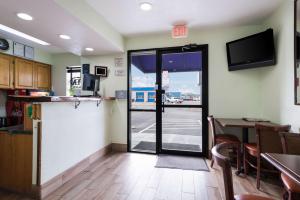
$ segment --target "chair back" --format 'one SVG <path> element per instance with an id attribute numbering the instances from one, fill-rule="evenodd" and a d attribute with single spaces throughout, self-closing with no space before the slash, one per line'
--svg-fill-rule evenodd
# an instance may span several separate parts
<path id="1" fill-rule="evenodd" d="M 258 153 L 283 153 L 281 141 L 281 139 L 279 135 L 279 132 L 287 132 L 289 131 L 291 126 L 289 125 L 280 126 L 278 125 L 271 125 L 257 124 L 255 125 L 256 135 L 257 141 Z"/>
<path id="2" fill-rule="evenodd" d="M 282 147 L 283 149 L 283 153 L 287 154 L 300 155 L 300 134 L 298 133 L 293 133 L 281 132 L 279 134 L 281 138 Z"/>
<path id="3" fill-rule="evenodd" d="M 216 163 L 222 168 L 222 172 L 223 176 L 225 193 L 225 200 L 234 200 L 234 192 L 233 187 L 232 174 L 230 162 L 230 158 L 222 155 L 220 154 L 221 149 L 226 149 L 231 148 L 234 146 L 232 144 L 226 143 L 216 144 L 212 149 L 212 154 Z"/>
<path id="4" fill-rule="evenodd" d="M 212 115 L 207 117 L 209 124 L 210 129 L 212 134 L 211 133 L 212 139 L 212 145 L 213 147 L 216 143 L 216 133 L 215 120 L 213 116 Z"/>

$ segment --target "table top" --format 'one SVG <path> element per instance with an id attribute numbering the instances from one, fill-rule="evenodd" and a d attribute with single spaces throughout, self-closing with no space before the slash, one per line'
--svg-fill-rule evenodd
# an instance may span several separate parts
<path id="1" fill-rule="evenodd" d="M 216 118 L 215 120 L 223 127 L 232 127 L 249 128 L 254 128 L 256 123 L 258 123 L 268 125 L 275 125 L 274 123 L 268 122 L 259 122 L 247 121 L 243 119 L 224 118 Z"/>
<path id="2" fill-rule="evenodd" d="M 279 154 L 274 153 L 263 153 L 260 155 L 264 158 L 280 171 L 288 176 L 292 179 L 299 184 L 300 184 L 300 155 Z"/>

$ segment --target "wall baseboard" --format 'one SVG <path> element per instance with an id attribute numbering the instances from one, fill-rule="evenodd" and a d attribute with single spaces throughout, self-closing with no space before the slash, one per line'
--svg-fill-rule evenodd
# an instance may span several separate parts
<path id="1" fill-rule="evenodd" d="M 112 151 L 119 152 L 127 152 L 127 144 L 113 143 L 112 144 Z"/>
<path id="2" fill-rule="evenodd" d="M 103 157 L 107 154 L 111 152 L 112 152 L 112 144 L 109 144 L 81 161 L 72 167 L 63 172 L 40 186 L 37 186 L 37 193 L 38 199 L 43 199 L 56 190 L 64 184 L 82 172 L 92 164 Z"/>

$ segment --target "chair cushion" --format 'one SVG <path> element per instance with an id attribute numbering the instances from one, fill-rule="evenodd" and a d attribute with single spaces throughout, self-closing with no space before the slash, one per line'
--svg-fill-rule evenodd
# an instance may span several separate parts
<path id="1" fill-rule="evenodd" d="M 251 155 L 257 157 L 257 144 L 255 143 L 245 143 L 244 146 L 246 151 Z"/>
<path id="2" fill-rule="evenodd" d="M 283 183 L 288 190 L 295 193 L 300 193 L 300 185 L 298 184 L 292 179 L 283 173 L 281 173 L 281 178 L 283 182 Z"/>
<path id="3" fill-rule="evenodd" d="M 216 141 L 218 144 L 221 143 L 225 142 L 228 143 L 235 143 L 239 144 L 241 143 L 239 139 L 236 136 L 228 134 L 218 134 L 216 137 Z"/>
<path id="4" fill-rule="evenodd" d="M 273 200 L 273 199 L 265 197 L 255 195 L 247 194 L 245 195 L 237 195 L 233 196 L 235 197 L 235 200 Z"/>

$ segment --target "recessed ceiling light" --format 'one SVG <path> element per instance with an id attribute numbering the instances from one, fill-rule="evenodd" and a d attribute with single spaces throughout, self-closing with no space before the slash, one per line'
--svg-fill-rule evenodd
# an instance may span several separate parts
<path id="1" fill-rule="evenodd" d="M 58 36 L 62 39 L 68 40 L 72 38 L 71 37 L 67 35 L 62 34 Z"/>
<path id="2" fill-rule="evenodd" d="M 87 48 L 84 49 L 87 51 L 94 51 L 94 49 L 92 48 L 87 47 Z"/>
<path id="3" fill-rule="evenodd" d="M 144 11 L 148 11 L 152 10 L 152 4 L 147 2 L 144 2 L 140 4 L 140 9 Z"/>
<path id="4" fill-rule="evenodd" d="M 25 13 L 17 13 L 17 16 L 22 19 L 28 21 L 34 20 L 33 19 L 33 17 Z"/>
<path id="5" fill-rule="evenodd" d="M 50 45 L 50 44 L 46 42 L 31 36 L 16 30 L 1 24 L 0 25 L 0 30 L 6 31 L 7 32 L 18 36 L 26 39 L 39 44 L 44 45 Z"/>

